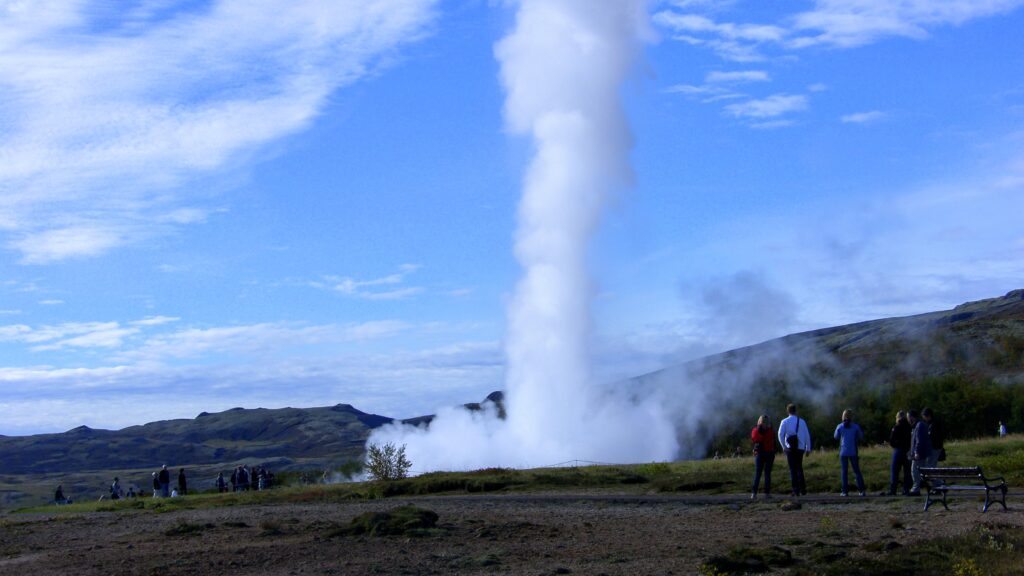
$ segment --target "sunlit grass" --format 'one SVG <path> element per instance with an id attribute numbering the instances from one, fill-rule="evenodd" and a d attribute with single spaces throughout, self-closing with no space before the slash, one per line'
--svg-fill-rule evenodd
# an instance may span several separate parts
<path id="1" fill-rule="evenodd" d="M 564 492 L 629 493 L 636 494 L 659 493 L 716 494 L 747 493 L 752 479 L 753 462 L 751 457 L 603 466 L 590 466 L 520 470 L 496 468 L 465 472 L 436 472 L 391 482 L 365 482 L 324 485 L 281 487 L 266 491 L 192 495 L 175 498 L 143 498 L 130 500 L 79 502 L 62 506 L 49 505 L 20 509 L 24 513 L 70 514 L 90 512 L 166 512 L 185 509 L 226 507 L 255 504 L 320 503 L 438 494 Z M 988 476 L 1004 476 L 1011 487 L 1024 486 L 1024 436 L 1016 435 L 1001 439 L 987 439 L 947 443 L 947 466 L 981 466 Z M 814 493 L 834 493 L 839 491 L 839 460 L 837 450 L 816 451 L 804 460 L 808 491 Z M 869 492 L 878 492 L 888 488 L 891 451 L 886 447 L 861 448 L 861 466 Z M 776 456 L 773 477 L 773 492 L 781 494 L 789 491 L 789 476 L 784 453 Z"/>

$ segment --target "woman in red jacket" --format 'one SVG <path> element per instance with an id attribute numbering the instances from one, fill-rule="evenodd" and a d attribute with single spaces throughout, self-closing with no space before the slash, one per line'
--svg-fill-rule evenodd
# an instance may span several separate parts
<path id="1" fill-rule="evenodd" d="M 753 443 L 753 451 L 755 459 L 755 473 L 751 495 L 751 499 L 756 499 L 762 471 L 764 475 L 764 497 L 770 499 L 771 473 L 775 457 L 776 447 L 775 435 L 767 415 L 761 415 L 758 420 L 757 425 L 752 429 L 751 436 Z"/>

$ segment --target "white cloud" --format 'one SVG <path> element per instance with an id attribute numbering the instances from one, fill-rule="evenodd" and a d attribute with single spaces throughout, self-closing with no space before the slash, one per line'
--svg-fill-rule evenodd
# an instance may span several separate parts
<path id="1" fill-rule="evenodd" d="M 136 348 L 120 353 L 115 359 L 127 363 L 160 364 L 183 359 L 224 358 L 231 356 L 259 357 L 263 360 L 294 352 L 304 347 L 356 342 L 388 338 L 412 330 L 412 325 L 401 321 L 385 320 L 339 325 L 335 324 L 311 325 L 288 323 L 264 323 L 233 326 L 204 328 L 186 328 L 174 332 L 156 335 L 147 339 Z"/>
<path id="2" fill-rule="evenodd" d="M 959 25 L 971 20 L 1007 12 L 1024 5 L 1024 0 L 953 0 L 933 1 L 911 0 L 817 0 L 814 9 L 795 15 L 793 23 L 793 30 L 812 33 L 795 39 L 791 44 L 797 48 L 820 44 L 826 44 L 839 47 L 854 47 L 864 45 L 886 37 L 897 36 L 919 39 L 928 37 L 928 28 L 949 25 Z"/>
<path id="3" fill-rule="evenodd" d="M 883 112 L 875 110 L 864 112 L 856 113 L 845 115 L 840 118 L 841 122 L 846 123 L 855 123 L 859 124 L 875 122 L 885 118 L 887 115 Z"/>
<path id="4" fill-rule="evenodd" d="M 50 306 L 63 305 L 65 301 L 58 299 L 45 299 L 47 300 L 42 300 L 37 303 L 45 306 Z"/>
<path id="5" fill-rule="evenodd" d="M 131 322 L 130 324 L 138 326 L 156 326 L 176 322 L 181 319 L 177 317 L 157 316 L 153 316 L 140 320 Z"/>
<path id="6" fill-rule="evenodd" d="M 436 0 L 337 1 L 295 0 L 284 9 L 272 0 L 224 0 L 156 11 L 144 9 L 153 5 L 116 7 L 80 0 L 53 0 L 43 3 L 8 2 L 0 5 L 0 126 L 0 224 L 8 248 L 21 253 L 23 262 L 43 264 L 68 258 L 96 256 L 123 244 L 138 242 L 181 226 L 204 221 L 212 210 L 185 186 L 198 178 L 221 177 L 244 165 L 249 153 L 308 126 L 333 91 L 374 72 L 397 47 L 421 37 L 433 19 Z"/>
<path id="7" fill-rule="evenodd" d="M 0 434 L 64 431 L 82 423 L 93 427 L 114 428 L 171 418 L 190 418 L 202 411 L 218 411 L 237 406 L 274 408 L 289 406 L 306 407 L 350 403 L 362 410 L 394 417 L 411 417 L 435 412 L 438 407 L 480 400 L 488 393 L 501 387 L 504 358 L 498 341 L 467 341 L 410 352 L 394 352 L 386 354 L 332 354 L 302 359 L 261 356 L 261 362 L 228 360 L 218 354 L 218 361 L 181 365 L 166 363 L 119 364 L 95 368 L 0 367 L 0 386 L 5 391 L 0 401 Z M 291 346 L 292 333 L 281 331 L 278 346 Z M 253 326 L 250 335 L 267 330 Z"/>
<path id="8" fill-rule="evenodd" d="M 757 119 L 777 117 L 792 112 L 805 110 L 808 104 L 806 96 L 799 95 L 776 94 L 765 98 L 728 105 L 724 109 L 731 115 L 738 118 L 753 118 Z"/>
<path id="9" fill-rule="evenodd" d="M 308 283 L 312 287 L 331 291 L 348 296 L 372 301 L 405 299 L 423 292 L 423 288 L 414 286 L 408 287 L 396 287 L 405 283 L 407 277 L 419 269 L 420 265 L 410 264 L 399 265 L 399 272 L 382 277 L 366 280 L 358 280 L 350 277 L 326 276 L 322 280 Z"/>
<path id="10" fill-rule="evenodd" d="M 816 0 L 812 9 L 781 17 L 778 23 L 756 24 L 716 21 L 699 12 L 722 12 L 721 8 L 713 8 L 702 2 L 679 4 L 673 9 L 659 11 L 653 18 L 655 23 L 674 32 L 675 39 L 711 48 L 723 59 L 735 61 L 765 60 L 762 50 L 768 47 L 781 50 L 799 50 L 814 46 L 849 48 L 865 45 L 888 37 L 927 38 L 930 28 L 962 24 L 971 20 L 1009 12 L 1023 5 L 1024 0 Z"/>
<path id="11" fill-rule="evenodd" d="M 771 79 L 766 71 L 750 70 L 748 71 L 732 71 L 728 72 L 718 71 L 712 71 L 706 75 L 705 82 L 710 84 L 723 83 L 736 83 L 759 82 L 769 81 Z"/>

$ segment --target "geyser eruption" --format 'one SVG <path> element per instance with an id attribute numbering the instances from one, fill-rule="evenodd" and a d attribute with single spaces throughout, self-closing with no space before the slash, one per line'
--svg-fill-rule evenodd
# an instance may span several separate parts
<path id="1" fill-rule="evenodd" d="M 671 459 L 678 449 L 673 427 L 653 398 L 638 404 L 613 391 L 594 386 L 589 371 L 590 306 L 593 292 L 586 267 L 588 247 L 610 194 L 628 185 L 632 174 L 628 161 L 631 139 L 619 92 L 637 59 L 646 22 L 645 0 L 520 0 L 514 30 L 495 47 L 507 96 L 504 113 L 511 131 L 531 136 L 536 150 L 525 178 L 514 252 L 525 270 L 509 308 L 506 389 L 507 419 L 499 420 L 494 412 L 472 413 L 459 409 L 442 409 L 428 429 L 391 425 L 376 431 L 368 442 L 404 442 L 416 470 L 465 469 L 487 466 L 535 466 L 575 459 L 609 462 L 634 462 Z"/>

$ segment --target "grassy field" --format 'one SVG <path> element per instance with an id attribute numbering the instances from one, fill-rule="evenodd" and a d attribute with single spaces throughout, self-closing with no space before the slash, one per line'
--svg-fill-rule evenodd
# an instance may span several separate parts
<path id="1" fill-rule="evenodd" d="M 495 468 L 466 472 L 437 472 L 397 481 L 282 487 L 267 491 L 220 494 L 200 494 L 171 499 L 142 498 L 133 500 L 80 502 L 60 507 L 49 505 L 21 509 L 16 512 L 55 512 L 64 513 L 134 511 L 168 512 L 173 510 L 276 503 L 337 502 L 358 499 L 374 499 L 416 495 L 489 493 L 580 492 L 642 494 L 660 493 L 693 494 L 744 494 L 749 492 L 753 466 L 751 457 L 608 466 L 596 466 L 519 470 Z M 947 443 L 947 466 L 981 466 L 987 474 L 1004 476 L 1012 489 L 1024 488 L 1024 435 L 1016 435 L 1003 439 L 987 439 Z M 837 451 L 818 451 L 805 459 L 805 474 L 809 493 L 839 493 L 839 462 Z M 861 449 L 861 465 L 870 494 L 887 489 L 891 451 L 884 447 Z M 778 454 L 773 475 L 773 492 L 784 495 L 790 487 L 784 454 Z"/>

